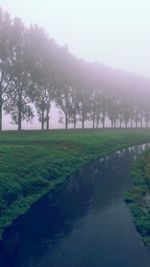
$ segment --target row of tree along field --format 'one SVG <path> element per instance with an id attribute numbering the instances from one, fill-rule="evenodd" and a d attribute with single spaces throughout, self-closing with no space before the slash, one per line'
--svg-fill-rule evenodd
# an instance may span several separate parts
<path id="1" fill-rule="evenodd" d="M 53 101 L 59 109 L 60 113 L 59 121 L 65 124 L 66 129 L 71 122 L 75 126 L 79 120 L 83 129 L 86 121 L 92 121 L 93 128 L 105 127 L 107 119 L 111 122 L 111 127 L 148 127 L 150 120 L 150 79 L 134 73 L 130 73 L 126 71 L 116 70 L 101 64 L 95 63 L 89 63 L 82 59 L 78 59 L 69 52 L 66 46 L 59 46 L 54 40 L 49 38 L 48 34 L 41 28 L 35 24 L 27 28 L 19 18 L 12 19 L 8 13 L 0 9 L 0 130 L 2 130 L 2 124 L 3 112 L 10 115 L 13 123 L 17 125 L 19 130 L 21 130 L 23 121 L 33 121 L 35 107 L 38 118 L 41 123 L 41 129 L 49 129 L 50 112 Z"/>

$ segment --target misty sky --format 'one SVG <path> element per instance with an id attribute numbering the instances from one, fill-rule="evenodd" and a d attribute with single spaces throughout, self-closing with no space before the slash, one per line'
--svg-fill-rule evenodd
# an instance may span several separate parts
<path id="1" fill-rule="evenodd" d="M 71 52 L 78 57 L 82 57 L 91 61 L 96 61 L 115 67 L 130 70 L 144 74 L 150 77 L 150 0 L 68 0 L 0 0 L 0 6 L 8 11 L 13 17 L 16 16 L 21 17 L 26 24 L 35 23 L 44 27 L 49 33 L 50 37 L 54 38 L 59 44 L 67 44 Z M 58 126 L 56 117 L 57 115 L 56 109 L 51 119 L 52 128 Z M 4 128 L 12 128 L 12 126 L 8 124 L 9 119 L 5 117 L 4 124 Z M 39 127 L 37 120 L 33 127 Z"/>
<path id="2" fill-rule="evenodd" d="M 70 51 L 78 57 L 82 57 L 91 61 L 98 61 L 112 66 L 142 73 L 150 77 L 150 4 L 150 0 L 67 0 L 0 0 L 0 6 L 9 11 L 12 15 L 21 17 L 26 24 L 36 23 L 44 27 L 55 40 L 60 44 L 68 44 Z"/>

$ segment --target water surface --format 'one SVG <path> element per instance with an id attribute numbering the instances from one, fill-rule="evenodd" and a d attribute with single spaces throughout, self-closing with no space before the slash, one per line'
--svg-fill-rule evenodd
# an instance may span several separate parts
<path id="1" fill-rule="evenodd" d="M 0 244 L 0 267 L 150 267 L 150 250 L 143 247 L 140 237 L 134 225 L 132 216 L 129 209 L 123 198 L 123 193 L 132 187 L 132 179 L 129 172 L 132 163 L 137 154 L 145 149 L 145 145 L 134 147 L 114 153 L 102 159 L 87 165 L 68 179 L 65 183 L 44 197 L 35 204 L 32 207 L 27 213 L 14 222 L 14 224 L 5 232 L 3 241 Z"/>

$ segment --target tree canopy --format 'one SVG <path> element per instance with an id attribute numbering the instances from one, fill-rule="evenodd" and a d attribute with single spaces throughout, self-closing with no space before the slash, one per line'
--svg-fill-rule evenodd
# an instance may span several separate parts
<path id="1" fill-rule="evenodd" d="M 0 8 L 0 130 L 2 130 L 2 124 L 3 112 L 10 115 L 13 123 L 17 125 L 19 130 L 22 130 L 22 121 L 31 121 L 35 115 L 35 109 L 41 124 L 41 129 L 49 129 L 49 123 L 51 115 L 51 106 L 54 101 L 59 110 L 59 122 L 64 123 L 66 130 L 70 124 L 75 128 L 77 124 L 84 129 L 86 121 L 91 121 L 92 128 L 106 127 L 109 120 L 111 127 L 148 127 L 150 120 L 150 107 L 149 103 L 150 95 L 150 79 L 138 74 L 112 68 L 103 64 L 93 63 L 77 58 L 70 53 L 67 47 L 58 45 L 56 41 L 49 37 L 48 33 L 37 25 L 25 26 L 21 19 L 17 18 L 12 19 L 11 16 Z"/>

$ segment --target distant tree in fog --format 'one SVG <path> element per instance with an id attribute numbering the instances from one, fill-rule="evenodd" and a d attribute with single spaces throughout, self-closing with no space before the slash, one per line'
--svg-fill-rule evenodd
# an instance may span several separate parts
<path id="1" fill-rule="evenodd" d="M 18 130 L 22 130 L 22 121 L 26 120 L 27 121 L 32 121 L 33 116 L 33 112 L 30 104 L 31 102 L 29 95 L 30 89 L 32 88 L 32 84 L 31 75 L 29 71 L 28 58 L 27 41 L 26 29 L 24 25 L 20 19 L 16 18 L 13 22 L 12 27 L 12 45 L 11 66 L 10 71 L 11 81 L 11 85 L 7 93 L 8 97 L 7 103 L 5 105 L 5 109 L 7 113 L 11 115 L 12 121 L 18 126 Z"/>
<path id="2" fill-rule="evenodd" d="M 72 55 L 69 52 L 67 47 L 62 47 L 59 54 L 60 55 L 59 59 L 60 59 L 58 67 L 58 74 L 57 89 L 55 97 L 56 105 L 60 110 L 60 117 L 60 121 L 63 122 L 63 120 L 61 120 L 62 116 L 64 116 L 65 124 L 65 129 L 67 129 L 70 122 L 74 122 L 74 128 L 76 124 L 77 105 L 76 98 L 77 95 L 75 78 L 76 65 L 76 61 Z"/>
<path id="3" fill-rule="evenodd" d="M 2 130 L 2 114 L 3 110 L 11 116 L 13 123 L 17 124 L 18 130 L 22 130 L 22 121 L 32 121 L 34 114 L 33 110 L 35 106 L 38 119 L 41 123 L 41 129 L 49 129 L 49 123 L 51 115 L 51 105 L 54 101 L 59 110 L 59 121 L 64 124 L 66 129 L 72 124 L 75 129 L 78 122 L 84 129 L 86 121 L 91 122 L 93 128 L 106 127 L 106 121 L 109 122 L 112 128 L 120 127 L 148 127 L 150 122 L 150 110 L 149 106 L 150 94 L 150 79 L 134 73 L 120 70 L 116 70 L 102 64 L 96 63 L 90 63 L 82 59 L 78 59 L 71 54 L 66 46 L 62 47 L 57 44 L 43 29 L 36 25 L 32 25 L 27 28 L 19 18 L 11 19 L 8 13 L 0 9 L 0 130 Z"/>
<path id="4" fill-rule="evenodd" d="M 49 129 L 50 110 L 52 101 L 53 101 L 58 77 L 58 70 L 57 72 L 58 66 L 58 47 L 54 40 L 50 39 L 45 31 L 41 28 L 36 25 L 34 26 L 30 26 L 29 33 L 29 44 L 31 56 L 30 68 L 31 76 L 34 86 L 30 92 L 30 94 L 37 110 L 38 118 L 41 123 L 41 129 L 45 129 L 44 128 L 46 122 L 46 129 Z"/>
<path id="5" fill-rule="evenodd" d="M 7 99 L 7 95 L 8 87 L 10 86 L 11 78 L 10 72 L 11 62 L 10 60 L 12 51 L 11 36 L 12 38 L 12 28 L 11 30 L 12 24 L 11 26 L 12 22 L 11 19 L 8 13 L 3 11 L 0 7 L 0 132 L 2 129 L 2 115 L 4 104 L 5 104 Z"/>

